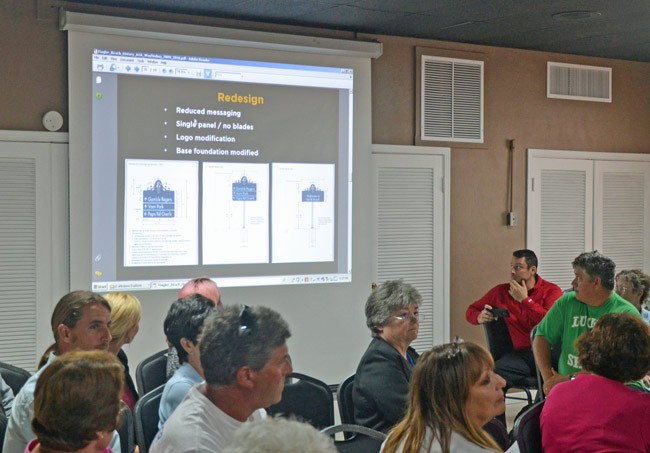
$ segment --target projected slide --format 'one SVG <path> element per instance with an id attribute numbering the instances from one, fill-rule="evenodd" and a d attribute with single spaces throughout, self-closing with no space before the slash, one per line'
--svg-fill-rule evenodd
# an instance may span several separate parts
<path id="1" fill-rule="evenodd" d="M 269 208 L 269 164 L 222 163 L 206 162 L 203 166 L 203 264 L 253 263 L 268 263 L 269 259 L 268 212 Z"/>
<path id="2" fill-rule="evenodd" d="M 198 218 L 197 220 L 198 192 L 197 181 L 198 163 L 190 161 L 172 161 L 125 159 L 124 266 L 148 266 L 193 265 L 198 264 L 197 235 Z"/>
<path id="3" fill-rule="evenodd" d="M 342 282 L 351 280 L 352 142 L 353 71 L 349 68 L 299 65 L 273 62 L 228 60 L 210 57 L 96 49 L 92 57 L 92 260 L 93 290 L 175 289 L 194 276 L 214 277 L 220 286 L 250 286 Z"/>
<path id="4" fill-rule="evenodd" d="M 334 261 L 334 194 L 335 166 L 331 164 L 311 164 L 284 163 L 272 165 L 273 188 L 272 243 L 273 252 L 272 261 L 276 263 L 323 261 Z"/>

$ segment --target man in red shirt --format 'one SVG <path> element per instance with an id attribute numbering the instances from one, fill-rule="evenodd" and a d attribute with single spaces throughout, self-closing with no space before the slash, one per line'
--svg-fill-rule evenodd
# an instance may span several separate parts
<path id="1" fill-rule="evenodd" d="M 498 318 L 490 311 L 495 308 L 506 309 L 509 313 L 509 317 L 504 317 L 514 348 L 513 352 L 506 354 L 497 360 L 495 364 L 495 371 L 506 380 L 508 387 L 518 384 L 527 376 L 535 376 L 535 363 L 531 347 L 530 334 L 533 327 L 537 325 L 546 314 L 553 304 L 562 294 L 562 290 L 555 284 L 542 279 L 537 273 L 538 260 L 534 252 L 530 250 L 525 249 L 514 251 L 511 261 L 511 282 L 495 286 L 480 299 L 470 305 L 466 311 L 466 319 L 472 324 L 476 325 L 494 321 Z"/>

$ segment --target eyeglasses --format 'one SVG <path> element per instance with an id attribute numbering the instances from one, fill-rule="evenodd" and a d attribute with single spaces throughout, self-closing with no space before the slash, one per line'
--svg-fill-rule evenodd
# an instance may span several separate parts
<path id="1" fill-rule="evenodd" d="M 400 315 L 396 316 L 391 316 L 394 318 L 400 321 L 409 321 L 413 320 L 414 321 L 423 322 L 426 318 L 425 314 L 423 313 L 418 312 L 414 314 L 408 313 L 404 313 Z"/>
<path id="2" fill-rule="evenodd" d="M 238 334 L 241 336 L 246 334 L 252 330 L 255 324 L 255 319 L 252 313 L 251 307 L 247 305 L 243 305 L 241 311 L 239 315 L 239 329 Z"/>
<path id="3" fill-rule="evenodd" d="M 517 264 L 513 265 L 512 264 L 510 265 L 511 269 L 513 269 L 517 272 L 521 270 L 523 270 L 528 269 L 528 266 L 525 266 L 521 264 Z"/>

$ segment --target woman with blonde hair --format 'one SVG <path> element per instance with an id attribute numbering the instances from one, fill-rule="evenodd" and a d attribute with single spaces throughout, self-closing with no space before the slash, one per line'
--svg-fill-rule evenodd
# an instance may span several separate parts
<path id="1" fill-rule="evenodd" d="M 125 353 L 122 349 L 123 345 L 128 344 L 134 339 L 139 330 L 139 324 L 141 317 L 141 305 L 139 300 L 134 296 L 125 292 L 113 292 L 102 295 L 108 302 L 111 308 L 111 331 L 112 339 L 109 346 L 109 351 L 117 355 L 124 368 L 124 372 L 125 384 L 122 399 L 133 412 L 135 409 L 135 405 L 139 397 L 135 386 L 130 374 L 128 364 L 128 359 Z"/>
<path id="2" fill-rule="evenodd" d="M 103 351 L 73 351 L 56 358 L 43 372 L 36 383 L 34 398 L 34 414 L 31 425 L 36 438 L 29 443 L 25 451 L 29 453 L 78 452 L 94 452 L 111 453 L 110 443 L 118 424 L 118 417 L 120 409 L 120 395 L 123 385 L 123 369 L 115 356 Z"/>
<path id="3" fill-rule="evenodd" d="M 481 426 L 505 411 L 503 387 L 505 380 L 493 372 L 494 362 L 488 351 L 474 343 L 463 343 L 458 339 L 452 343 L 434 347 L 420 356 L 413 371 L 409 387 L 409 398 L 405 417 L 390 431 L 382 449 L 382 453 L 457 453 L 501 452 L 500 447 Z"/>

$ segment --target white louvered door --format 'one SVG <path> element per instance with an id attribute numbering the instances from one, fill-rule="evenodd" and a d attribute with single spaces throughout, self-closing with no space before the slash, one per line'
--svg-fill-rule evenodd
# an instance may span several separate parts
<path id="1" fill-rule="evenodd" d="M 609 257 L 616 263 L 617 271 L 634 268 L 650 270 L 650 161 L 632 160 L 639 155 L 619 155 L 571 152 L 572 156 L 584 155 L 585 159 L 538 157 L 544 151 L 534 150 L 529 156 L 528 201 L 528 247 L 537 252 L 540 260 L 540 275 L 558 284 L 563 289 L 570 289 L 573 272 L 571 263 L 576 256 L 584 251 L 598 250 Z M 621 160 L 611 160 L 616 156 Z"/>
<path id="2" fill-rule="evenodd" d="M 400 278 L 416 287 L 424 299 L 420 312 L 426 315 L 425 321 L 420 323 L 419 337 L 411 345 L 421 352 L 448 340 L 449 311 L 448 302 L 448 249 L 448 221 L 445 217 L 445 198 L 444 189 L 445 156 L 377 154 L 373 155 L 376 195 L 376 279 L 377 283 Z"/>
<path id="3" fill-rule="evenodd" d="M 576 256 L 585 251 L 591 249 L 592 239 L 593 198 L 592 194 L 593 180 L 593 163 L 588 160 L 537 159 L 532 173 L 529 177 L 528 247 L 538 255 L 539 263 L 539 272 L 542 277 L 557 284 L 564 290 L 571 288 L 573 273 L 571 263 Z"/>
<path id="4" fill-rule="evenodd" d="M 618 271 L 626 269 L 641 269 L 650 270 L 650 242 L 648 238 L 650 222 L 650 162 L 625 162 L 595 161 L 594 166 L 594 247 L 614 260 Z"/>
<path id="5" fill-rule="evenodd" d="M 0 133 L 0 360 L 34 372 L 38 357 L 53 340 L 50 324 L 50 318 L 53 305 L 68 289 L 69 271 L 68 247 L 67 144 L 33 141 L 43 138 L 40 133 Z M 27 136 L 26 141 L 17 141 L 17 137 Z"/>

